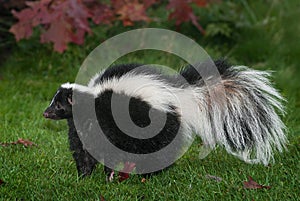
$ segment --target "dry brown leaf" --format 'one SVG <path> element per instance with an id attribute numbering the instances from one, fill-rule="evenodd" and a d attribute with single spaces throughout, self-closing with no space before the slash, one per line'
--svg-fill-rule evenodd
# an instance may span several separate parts
<path id="1" fill-rule="evenodd" d="M 19 138 L 17 141 L 5 143 L 0 143 L 1 146 L 5 147 L 11 145 L 21 144 L 25 146 L 26 147 L 37 146 L 36 144 L 30 141 L 25 139 Z"/>
<path id="2" fill-rule="evenodd" d="M 272 187 L 270 186 L 266 186 L 259 184 L 253 180 L 253 179 L 250 175 L 248 178 L 248 181 L 245 181 L 243 182 L 245 190 L 246 189 L 261 189 L 266 188 L 264 189 L 269 189 Z"/>

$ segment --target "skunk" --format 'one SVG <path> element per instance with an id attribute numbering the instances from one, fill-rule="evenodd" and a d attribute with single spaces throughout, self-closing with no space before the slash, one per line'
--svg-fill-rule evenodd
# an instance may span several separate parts
<path id="1" fill-rule="evenodd" d="M 271 84 L 268 78 L 270 73 L 251 69 L 244 66 L 232 66 L 223 60 L 217 60 L 215 64 L 220 74 L 221 82 L 211 86 L 206 86 L 204 79 L 191 64 L 181 70 L 179 75 L 166 75 L 150 67 L 139 64 L 123 64 L 113 66 L 95 75 L 86 86 L 67 83 L 61 85 L 54 96 L 49 106 L 44 113 L 44 117 L 55 120 L 62 119 L 67 119 L 69 127 L 69 143 L 77 166 L 78 174 L 83 176 L 90 175 L 98 161 L 86 150 L 78 135 L 78 131 L 83 135 L 87 135 L 88 130 L 76 130 L 74 123 L 72 107 L 76 104 L 94 104 L 97 119 L 95 123 L 99 124 L 107 139 L 115 146 L 129 153 L 140 154 L 154 153 L 168 145 L 174 140 L 178 138 L 179 146 L 176 151 L 167 155 L 175 160 L 181 149 L 180 145 L 192 141 L 194 133 L 200 137 L 204 145 L 212 149 L 219 145 L 223 146 L 227 152 L 249 163 L 262 163 L 266 166 L 273 158 L 273 150 L 283 151 L 287 142 L 285 134 L 286 129 L 277 112 L 282 114 L 286 113 L 282 104 L 285 100 Z M 131 120 L 136 125 L 125 132 L 116 124 L 112 111 L 112 97 L 120 103 L 116 106 L 121 110 L 126 100 L 129 104 L 129 112 Z M 152 124 L 158 123 L 164 121 L 164 126 L 153 137 L 139 139 L 132 137 L 128 132 L 139 133 L 139 128 L 144 128 Z M 166 158 L 162 156 L 149 159 L 158 165 L 165 162 Z M 213 88 L 217 99 L 216 101 L 210 100 L 209 88 Z M 91 111 L 83 109 L 81 113 L 84 119 L 89 119 L 88 115 Z M 78 102 L 73 96 L 75 91 L 83 97 Z M 105 172 L 110 175 L 113 170 L 104 165 Z M 139 134 L 149 136 L 152 131 L 148 130 Z M 150 113 L 155 114 L 158 120 L 149 118 Z M 104 158 L 105 161 L 114 161 L 114 158 Z M 127 121 L 128 119 L 120 117 L 121 120 Z M 225 96 L 221 95 L 221 88 Z M 166 119 L 159 119 L 162 115 Z M 200 66 L 206 65 L 204 61 Z"/>

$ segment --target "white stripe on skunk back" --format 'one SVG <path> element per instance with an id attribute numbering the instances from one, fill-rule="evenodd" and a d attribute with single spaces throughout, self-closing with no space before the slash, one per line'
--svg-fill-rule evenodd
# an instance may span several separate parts
<path id="1" fill-rule="evenodd" d="M 253 70 L 243 66 L 231 66 L 221 77 L 222 86 L 225 91 L 226 98 L 216 101 L 210 100 L 209 91 L 210 87 L 217 89 L 221 86 L 207 86 L 202 84 L 200 79 L 198 84 L 177 86 L 163 79 L 158 74 L 137 74 L 129 72 L 119 77 L 108 78 L 98 83 L 94 82 L 101 73 L 92 78 L 88 86 L 95 97 L 107 90 L 112 90 L 117 93 L 123 93 L 130 96 L 138 97 L 147 102 L 154 108 L 164 111 L 169 111 L 170 105 L 175 106 L 176 110 L 181 116 L 181 125 L 187 131 L 186 135 L 188 140 L 192 136 L 194 132 L 201 137 L 204 145 L 214 148 L 218 144 L 224 146 L 226 151 L 249 163 L 262 163 L 266 166 L 273 158 L 273 150 L 276 149 L 281 152 L 285 147 L 287 140 L 284 133 L 286 129 L 277 112 L 284 114 L 284 109 L 282 104 L 285 100 L 271 84 L 268 78 L 270 73 L 261 71 Z"/>

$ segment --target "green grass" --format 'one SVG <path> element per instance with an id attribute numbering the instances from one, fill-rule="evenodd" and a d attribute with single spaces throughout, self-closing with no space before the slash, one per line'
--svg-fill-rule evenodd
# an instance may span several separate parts
<path id="1" fill-rule="evenodd" d="M 287 115 L 283 119 L 288 128 L 288 150 L 281 154 L 275 154 L 275 163 L 267 167 L 260 165 L 249 165 L 229 155 L 220 147 L 211 152 L 209 156 L 202 160 L 198 159 L 199 147 L 199 140 L 195 141 L 189 151 L 169 169 L 141 183 L 141 177 L 135 175 L 123 182 L 106 183 L 102 165 L 99 165 L 93 175 L 85 179 L 78 179 L 74 161 L 68 148 L 67 135 L 67 126 L 65 121 L 50 121 L 43 118 L 42 113 L 48 104 L 53 94 L 61 83 L 74 80 L 81 63 L 88 54 L 98 43 L 95 38 L 100 41 L 118 32 L 122 28 L 110 28 L 113 30 L 98 30 L 95 35 L 89 37 L 84 47 L 71 46 L 69 50 L 63 54 L 53 53 L 49 47 L 40 45 L 33 39 L 29 41 L 23 41 L 16 46 L 12 53 L 0 67 L 0 142 L 8 142 L 15 141 L 19 138 L 29 139 L 39 146 L 26 148 L 21 145 L 17 145 L 6 147 L 0 147 L 0 177 L 5 183 L 0 186 L 0 200 L 100 200 L 101 195 L 107 200 L 243 200 L 299 200 L 299 194 L 300 178 L 299 174 L 300 164 L 300 70 L 298 66 L 300 62 L 299 56 L 300 52 L 299 36 L 300 26 L 297 19 L 300 19 L 299 4 L 296 0 L 283 3 L 275 2 L 272 7 L 258 2 L 250 3 L 244 12 L 250 17 L 251 26 L 240 27 L 238 37 L 234 40 L 224 41 L 224 47 L 220 42 L 219 38 L 201 38 L 197 39 L 200 44 L 205 44 L 205 48 L 212 57 L 226 56 L 236 64 L 248 65 L 261 70 L 274 70 L 274 83 L 288 100 L 287 109 Z M 162 54 L 152 51 L 129 55 L 118 62 L 153 62 L 179 68 L 183 63 L 176 58 L 166 54 Z M 247 180 L 248 176 L 252 176 L 258 183 L 272 186 L 269 190 L 264 189 L 252 190 L 243 189 L 243 181 Z M 207 174 L 214 175 L 222 178 L 221 183 L 206 178 Z M 188 27 L 191 32 L 191 35 L 196 35 L 193 27 Z M 262 24 L 268 17 L 269 23 Z"/>

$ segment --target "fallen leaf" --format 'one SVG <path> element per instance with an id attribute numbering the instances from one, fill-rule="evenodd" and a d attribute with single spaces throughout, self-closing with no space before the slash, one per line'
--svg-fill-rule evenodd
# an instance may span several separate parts
<path id="1" fill-rule="evenodd" d="M 35 146 L 37 145 L 32 142 L 31 141 L 20 138 L 21 139 L 17 139 L 19 140 L 15 143 L 18 144 L 22 144 L 26 147 L 31 146 Z"/>
<path id="2" fill-rule="evenodd" d="M 100 197 L 100 201 L 106 201 L 104 197 L 101 195 Z"/>
<path id="3" fill-rule="evenodd" d="M 141 181 L 143 183 L 147 182 L 146 181 L 146 178 L 142 178 Z"/>
<path id="4" fill-rule="evenodd" d="M 0 179 L 0 185 L 4 184 L 5 182 L 4 181 Z"/>
<path id="5" fill-rule="evenodd" d="M 250 175 L 248 178 L 248 181 L 245 181 L 243 182 L 245 190 L 246 189 L 263 189 L 261 188 L 269 189 L 272 187 L 270 186 L 266 186 L 259 184 L 253 180 L 253 179 Z"/>
<path id="6" fill-rule="evenodd" d="M 118 175 L 119 177 L 119 182 L 121 182 L 129 178 L 130 174 L 129 176 L 130 171 L 131 173 L 135 167 L 135 163 L 126 162 L 124 165 L 124 167 L 121 171 L 120 170 Z"/>
<path id="7" fill-rule="evenodd" d="M 30 141 L 25 139 L 19 138 L 17 141 L 5 143 L 0 143 L 1 146 L 5 147 L 11 145 L 21 144 L 25 146 L 26 147 L 33 146 L 37 146 L 36 144 Z"/>
<path id="8" fill-rule="evenodd" d="M 221 177 L 217 177 L 217 176 L 207 174 L 206 177 L 207 179 L 211 179 L 217 181 L 217 182 L 221 182 L 222 180 L 222 178 Z"/>

